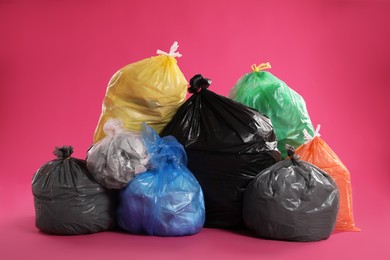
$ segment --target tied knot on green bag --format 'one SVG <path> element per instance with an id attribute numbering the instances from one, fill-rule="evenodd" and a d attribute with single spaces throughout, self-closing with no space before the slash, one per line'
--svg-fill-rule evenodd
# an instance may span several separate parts
<path id="1" fill-rule="evenodd" d="M 258 72 L 266 69 L 270 69 L 271 67 L 270 63 L 268 62 L 264 63 L 261 63 L 261 64 L 257 66 L 258 65 L 254 64 L 251 66 L 252 72 Z"/>

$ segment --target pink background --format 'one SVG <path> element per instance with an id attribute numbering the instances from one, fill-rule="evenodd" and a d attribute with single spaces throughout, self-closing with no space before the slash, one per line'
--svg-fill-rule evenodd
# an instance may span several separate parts
<path id="1" fill-rule="evenodd" d="M 390 1 L 258 1 L 254 0 L 226 1 L 199 0 L 195 1 L 44 1 L 0 0 L 0 109 L 1 113 L 0 228 L 0 259 L 23 259 L 35 256 L 44 259 L 84 259 L 114 259 L 119 258 L 150 259 L 200 259 L 315 259 L 390 259 L 389 239 L 390 227 L 390 177 L 387 159 L 390 147 L 389 136 L 389 119 Z M 34 225 L 35 216 L 31 191 L 31 179 L 35 171 L 44 163 L 54 158 L 52 152 L 55 146 L 73 145 L 76 157 L 83 158 L 92 141 L 107 83 L 114 72 L 127 64 L 155 55 L 157 49 L 168 51 L 174 40 L 179 42 L 179 50 L 184 56 L 177 61 L 188 81 L 197 72 L 214 80 L 210 90 L 225 96 L 240 77 L 250 71 L 251 64 L 269 61 L 273 67 L 270 71 L 303 96 L 314 125 L 320 123 L 322 137 L 331 146 L 351 172 L 353 192 L 355 221 L 361 232 L 342 232 L 333 234 L 328 240 L 314 243 L 297 243 L 262 240 L 223 230 L 207 229 L 192 237 L 174 238 L 148 237 L 109 232 L 85 236 L 67 237 L 49 236 L 38 232 Z"/>

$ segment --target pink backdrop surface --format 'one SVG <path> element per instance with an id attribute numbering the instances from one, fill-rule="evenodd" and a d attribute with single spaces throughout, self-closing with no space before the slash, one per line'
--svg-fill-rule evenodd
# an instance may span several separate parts
<path id="1" fill-rule="evenodd" d="M 44 1 L 0 0 L 0 109 L 1 113 L 0 228 L 0 259 L 23 259 L 35 256 L 44 259 L 113 259 L 117 258 L 160 259 L 315 259 L 390 259 L 388 236 L 390 232 L 390 177 L 387 159 L 390 147 L 389 136 L 389 123 L 390 1 L 254 1 L 203 1 Z M 240 77 L 250 71 L 251 64 L 269 61 L 272 65 L 271 72 L 304 97 L 314 125 L 321 124 L 322 137 L 338 155 L 351 172 L 355 221 L 361 232 L 337 232 L 325 241 L 310 243 L 298 243 L 264 240 L 222 230 L 206 229 L 196 236 L 177 238 L 163 238 L 108 232 L 85 236 L 65 237 L 43 235 L 34 226 L 35 215 L 31 190 L 31 179 L 35 171 L 44 163 L 54 158 L 52 152 L 55 146 L 73 145 L 75 157 L 83 158 L 92 141 L 107 83 L 114 72 L 128 64 L 154 55 L 157 49 L 168 50 L 173 42 L 178 40 L 183 57 L 178 59 L 179 66 L 188 80 L 195 74 L 200 73 L 213 80 L 210 90 L 225 96 Z"/>

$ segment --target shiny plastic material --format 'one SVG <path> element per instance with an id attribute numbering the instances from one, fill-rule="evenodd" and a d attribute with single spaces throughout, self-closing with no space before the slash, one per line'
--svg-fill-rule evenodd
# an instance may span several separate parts
<path id="1" fill-rule="evenodd" d="M 43 232 L 51 234 L 70 235 L 74 235 L 92 233 L 109 230 L 114 225 L 114 198 L 110 192 L 96 182 L 88 171 L 84 160 L 77 159 L 70 157 L 73 151 L 72 147 L 64 147 L 55 149 L 54 153 L 58 158 L 51 161 L 42 166 L 34 175 L 32 181 L 32 192 L 34 196 L 34 201 L 36 216 L 36 227 Z"/>
<path id="2" fill-rule="evenodd" d="M 121 69 L 113 75 L 108 85 L 105 97 L 103 101 L 102 111 L 94 136 L 94 144 L 105 136 L 103 126 L 109 118 L 116 118 L 123 121 L 126 129 L 133 131 L 140 132 L 140 127 L 142 122 L 146 122 L 159 133 L 170 120 L 178 108 L 185 100 L 187 81 L 177 65 L 175 57 L 177 53 L 166 53 L 130 64 Z"/>
<path id="3" fill-rule="evenodd" d="M 111 189 L 120 189 L 127 185 L 130 180 L 134 178 L 135 174 L 146 171 L 148 166 L 148 158 L 145 144 L 140 133 L 127 131 L 123 127 L 122 121 L 115 119 L 109 119 L 104 126 L 105 137 L 98 142 L 88 151 L 87 158 L 87 166 L 90 171 L 98 182 L 105 187 Z"/>
<path id="4" fill-rule="evenodd" d="M 287 84 L 267 71 L 257 71 L 254 69 L 253 73 L 248 73 L 239 79 L 229 93 L 229 97 L 248 106 L 256 109 L 268 116 L 271 120 L 278 140 L 278 148 L 281 152 L 282 158 L 286 158 L 287 155 L 285 145 L 289 144 L 297 147 L 305 142 L 302 131 L 306 129 L 309 134 L 313 134 L 314 130 L 308 113 L 304 99 L 297 93 L 286 85 Z"/>
<path id="5" fill-rule="evenodd" d="M 222 228 L 243 228 L 242 211 L 242 204 L 243 194 L 249 181 L 262 170 L 280 160 L 280 154 L 277 148 L 276 138 L 270 120 L 265 116 L 257 111 L 225 97 L 215 94 L 207 89 L 211 82 L 200 75 L 195 75 L 190 82 L 189 92 L 194 93 L 180 108 L 172 120 L 161 133 L 161 135 L 174 135 L 180 143 L 184 145 L 189 160 L 188 167 L 198 180 L 204 192 L 206 208 L 206 222 L 204 226 Z"/>
<path id="6" fill-rule="evenodd" d="M 327 239 L 334 229 L 339 205 L 339 195 L 336 184 L 328 174 L 315 166 L 304 161 L 300 161 L 291 153 L 292 158 L 284 160 L 264 170 L 255 177 L 248 186 L 244 197 L 243 216 L 246 226 L 260 237 L 270 239 L 296 241 L 313 241 Z"/>
<path id="7" fill-rule="evenodd" d="M 330 175 L 336 183 L 340 194 L 340 206 L 337 217 L 336 226 L 335 230 L 342 231 L 360 231 L 355 225 L 352 208 L 352 189 L 351 185 L 350 174 L 348 170 L 331 148 L 329 147 L 323 139 L 318 136 L 315 136 L 310 140 L 296 149 L 296 153 L 300 158 L 302 160 L 315 165 Z"/>
<path id="8" fill-rule="evenodd" d="M 151 128 L 144 124 L 142 132 L 148 151 L 153 168 L 146 172 L 138 175 L 121 191 L 119 204 L 117 212 L 117 220 L 118 226 L 132 233 L 145 233 L 149 235 L 166 236 L 179 236 L 192 235 L 199 232 L 203 227 L 205 219 L 205 211 L 203 194 L 200 185 L 190 171 L 186 168 L 187 158 L 183 146 L 177 142 L 175 138 L 171 136 L 160 138 L 156 132 Z"/>

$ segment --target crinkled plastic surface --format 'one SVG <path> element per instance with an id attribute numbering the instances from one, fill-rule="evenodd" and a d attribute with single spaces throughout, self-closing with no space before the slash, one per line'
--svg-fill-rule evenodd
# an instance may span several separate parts
<path id="1" fill-rule="evenodd" d="M 51 234 L 68 235 L 73 235 L 93 233 L 109 230 L 114 224 L 114 196 L 107 190 L 96 182 L 92 176 L 88 171 L 85 161 L 70 157 L 73 150 L 72 147 L 66 147 L 56 148 L 54 153 L 58 158 L 51 161 L 42 166 L 33 176 L 32 185 L 32 192 L 34 196 L 34 201 L 36 216 L 36 227 L 43 232 Z"/>
<path id="2" fill-rule="evenodd" d="M 105 124 L 104 129 L 106 136 L 98 142 L 92 146 L 87 155 L 87 167 L 98 182 L 105 187 L 111 189 L 120 189 L 126 186 L 129 181 L 133 179 L 136 174 L 146 171 L 148 166 L 148 157 L 145 144 L 140 133 L 125 130 L 121 121 L 117 119 L 109 119 Z"/>
<path id="3" fill-rule="evenodd" d="M 180 105 L 184 102 L 188 83 L 180 70 L 174 57 L 162 54 L 130 64 L 121 69 L 113 75 L 108 85 L 105 97 L 103 101 L 102 111 L 94 136 L 94 144 L 102 139 L 105 135 L 103 128 L 106 121 L 110 118 L 117 118 L 123 121 L 126 129 L 133 131 L 140 132 L 140 127 L 142 122 L 146 122 L 159 133 L 163 128 L 171 119 Z"/>
<path id="4" fill-rule="evenodd" d="M 276 138 L 270 120 L 265 116 L 257 111 L 225 97 L 216 94 L 206 89 L 211 83 L 200 75 L 196 75 L 191 79 L 189 92 L 194 93 L 180 108 L 172 120 L 161 133 L 161 135 L 174 135 L 180 143 L 184 145 L 189 160 L 188 167 L 198 180 L 204 192 L 206 209 L 206 222 L 204 226 L 222 228 L 243 228 L 242 211 L 242 201 L 244 192 L 247 185 L 260 171 L 280 160 L 280 154 L 277 148 Z"/>
<path id="5" fill-rule="evenodd" d="M 278 141 L 278 149 L 280 150 L 282 158 L 286 158 L 287 155 L 285 145 L 288 144 L 297 147 L 305 142 L 302 131 L 306 129 L 309 134 L 313 134 L 314 130 L 308 113 L 304 99 L 296 92 L 287 86 L 286 83 L 276 77 L 267 71 L 253 71 L 252 73 L 248 73 L 239 79 L 229 93 L 229 97 L 248 106 L 258 110 L 266 115 L 271 119 Z"/>
<path id="6" fill-rule="evenodd" d="M 325 172 L 313 165 L 306 162 L 298 160 L 294 158 L 284 160 L 264 170 L 255 177 L 248 186 L 244 197 L 243 216 L 246 226 L 260 237 L 270 239 L 296 241 L 314 241 L 327 239 L 334 229 L 339 205 L 339 195 L 337 187 L 332 178 Z"/>
<path id="7" fill-rule="evenodd" d="M 203 227 L 205 219 L 205 210 L 203 194 L 200 185 L 190 171 L 186 168 L 187 158 L 183 146 L 177 142 L 175 138 L 171 136 L 160 138 L 155 131 L 144 124 L 143 132 L 143 136 L 147 145 L 153 167 L 153 169 L 138 175 L 121 191 L 119 205 L 117 211 L 117 220 L 118 226 L 132 233 L 145 233 L 149 235 L 164 236 L 179 236 L 192 235 L 198 233 Z"/>
<path id="8" fill-rule="evenodd" d="M 300 158 L 302 160 L 315 165 L 330 175 L 336 183 L 340 194 L 340 205 L 337 217 L 336 226 L 336 230 L 343 231 L 360 231 L 355 225 L 352 207 L 352 188 L 351 184 L 350 173 L 346 167 L 339 158 L 323 139 L 316 135 L 313 139 L 297 148 L 296 153 Z"/>

